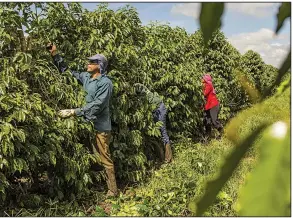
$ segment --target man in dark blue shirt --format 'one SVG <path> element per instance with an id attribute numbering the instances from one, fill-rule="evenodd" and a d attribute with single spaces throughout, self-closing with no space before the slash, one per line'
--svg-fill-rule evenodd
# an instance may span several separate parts
<path id="1" fill-rule="evenodd" d="M 140 83 L 133 84 L 136 88 L 136 92 L 139 94 L 145 94 L 147 99 L 150 104 L 154 105 L 156 109 L 153 112 L 153 118 L 154 122 L 156 122 L 160 121 L 164 124 L 160 127 L 161 136 L 165 147 L 165 162 L 168 163 L 172 162 L 173 159 L 171 146 L 169 137 L 167 132 L 166 123 L 167 110 L 164 103 L 163 102 L 163 98 L 156 92 L 151 92 L 147 87 Z"/>
<path id="2" fill-rule="evenodd" d="M 111 134 L 110 103 L 110 99 L 112 94 L 113 86 L 112 81 L 105 75 L 108 63 L 107 60 L 101 53 L 88 58 L 87 72 L 78 72 L 70 70 L 62 57 L 57 52 L 56 46 L 51 44 L 47 46 L 53 58 L 55 64 L 61 73 L 67 70 L 71 72 L 72 76 L 74 76 L 83 87 L 87 93 L 86 98 L 86 105 L 80 108 L 72 109 L 67 109 L 59 111 L 59 116 L 65 118 L 76 115 L 77 116 L 82 117 L 87 121 L 92 121 L 96 132 L 97 148 L 95 149 L 99 152 L 101 161 L 106 170 L 108 190 L 107 196 L 116 196 L 118 192 L 116 183 L 114 165 L 110 155 L 109 147 Z"/>

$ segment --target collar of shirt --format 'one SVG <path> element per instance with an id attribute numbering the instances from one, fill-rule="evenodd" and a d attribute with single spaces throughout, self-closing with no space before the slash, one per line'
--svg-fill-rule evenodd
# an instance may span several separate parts
<path id="1" fill-rule="evenodd" d="M 91 74 L 89 72 L 90 81 L 98 80 L 98 81 L 105 75 L 102 75 L 102 74 L 95 78 L 91 78 Z"/>

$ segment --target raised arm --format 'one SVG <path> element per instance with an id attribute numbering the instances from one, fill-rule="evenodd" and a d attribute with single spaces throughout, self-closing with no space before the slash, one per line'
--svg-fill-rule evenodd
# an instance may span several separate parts
<path id="1" fill-rule="evenodd" d="M 139 94 L 145 94 L 146 97 L 149 103 L 152 104 L 156 105 L 160 102 L 162 102 L 162 98 L 158 95 L 159 94 L 155 92 L 151 92 L 147 87 L 140 83 L 135 83 L 134 85 L 136 89 L 136 92 Z"/>
<path id="2" fill-rule="evenodd" d="M 79 83 L 83 84 L 86 74 L 85 72 L 81 72 L 75 71 L 68 69 L 68 65 L 67 64 L 61 56 L 57 53 L 57 49 L 55 45 L 49 44 L 48 43 L 47 48 L 50 52 L 53 59 L 53 61 L 56 67 L 58 68 L 59 72 L 63 73 L 64 71 L 69 70 L 74 77 L 79 81 Z"/>

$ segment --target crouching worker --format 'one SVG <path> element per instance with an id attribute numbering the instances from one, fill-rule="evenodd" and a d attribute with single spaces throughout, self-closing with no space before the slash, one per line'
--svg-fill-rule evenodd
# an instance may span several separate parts
<path id="1" fill-rule="evenodd" d="M 150 92 L 143 84 L 137 83 L 135 85 L 136 93 L 141 94 L 146 94 L 147 99 L 149 103 L 155 105 L 156 109 L 153 112 L 153 118 L 154 122 L 156 122 L 160 121 L 164 124 L 160 127 L 161 136 L 164 144 L 165 150 L 165 162 L 170 163 L 172 160 L 172 152 L 169 137 L 167 133 L 166 124 L 166 120 L 167 110 L 163 102 L 161 97 L 159 96 L 157 92 Z"/>
<path id="2" fill-rule="evenodd" d="M 96 132 L 96 149 L 99 153 L 102 164 L 105 168 L 107 176 L 107 184 L 108 188 L 107 197 L 116 196 L 118 193 L 113 162 L 110 156 L 109 146 L 111 134 L 111 124 L 109 104 L 112 93 L 113 86 L 111 81 L 105 74 L 107 67 L 107 60 L 102 54 L 97 54 L 88 58 L 87 72 L 77 72 L 69 69 L 73 77 L 75 77 L 87 92 L 86 99 L 86 105 L 80 108 L 63 110 L 59 111 L 59 115 L 63 118 L 74 116 L 82 117 L 87 121 L 92 121 Z M 59 54 L 57 54 L 57 50 L 55 45 L 50 44 L 46 46 L 53 58 L 54 63 L 61 73 L 62 73 L 68 69 L 67 65 Z"/>
<path id="3" fill-rule="evenodd" d="M 212 79 L 210 75 L 206 74 L 207 75 L 204 75 L 202 80 L 204 97 L 206 102 L 204 108 L 204 125 L 206 130 L 206 134 L 210 136 L 211 132 L 212 124 L 221 134 L 223 128 L 221 124 L 218 119 L 218 115 L 220 110 L 220 104 L 218 99 L 217 98 L 215 90 L 212 83 Z"/>

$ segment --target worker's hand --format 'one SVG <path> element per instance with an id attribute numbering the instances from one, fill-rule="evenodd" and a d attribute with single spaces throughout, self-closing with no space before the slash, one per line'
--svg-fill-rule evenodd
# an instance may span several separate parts
<path id="1" fill-rule="evenodd" d="M 57 52 L 57 50 L 56 45 L 52 44 L 53 43 L 48 43 L 46 47 L 49 52 L 50 52 L 52 56 L 55 56 Z"/>
<path id="2" fill-rule="evenodd" d="M 74 109 L 67 109 L 63 110 L 60 110 L 58 113 L 59 116 L 63 118 L 71 117 L 71 116 L 75 115 L 75 113 Z"/>

